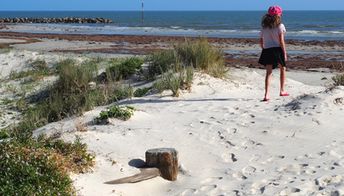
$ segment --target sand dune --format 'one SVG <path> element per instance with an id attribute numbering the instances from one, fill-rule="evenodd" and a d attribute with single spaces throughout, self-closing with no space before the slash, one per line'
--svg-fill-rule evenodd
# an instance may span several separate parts
<path id="1" fill-rule="evenodd" d="M 120 104 L 134 106 L 137 110 L 129 121 L 112 120 L 110 125 L 104 126 L 89 125 L 86 132 L 75 132 L 75 123 L 80 120 L 85 123 L 92 121 L 104 107 L 99 107 L 83 116 L 48 125 L 37 131 L 36 134 L 49 130 L 64 131 L 61 137 L 72 141 L 77 134 L 88 144 L 90 150 L 96 154 L 96 165 L 92 173 L 73 175 L 74 183 L 80 195 L 278 195 L 344 195 L 344 136 L 342 119 L 344 119 L 343 105 L 344 87 L 339 87 L 331 91 L 326 91 L 326 87 L 322 86 L 304 84 L 301 79 L 288 79 L 287 88 L 291 97 L 278 97 L 278 72 L 274 76 L 270 103 L 260 102 L 263 95 L 263 86 L 264 72 L 253 69 L 231 69 L 227 80 L 215 79 L 207 75 L 197 74 L 191 93 L 185 92 L 178 98 L 172 98 L 169 91 L 159 95 L 153 95 L 124 101 Z M 182 172 L 176 182 L 166 181 L 159 177 L 135 184 L 107 185 L 103 182 L 139 173 L 136 166 L 140 163 L 139 159 L 144 159 L 144 153 L 148 148 L 171 147 L 178 149 Z M 324 76 L 318 73 L 305 73 L 319 82 Z"/>

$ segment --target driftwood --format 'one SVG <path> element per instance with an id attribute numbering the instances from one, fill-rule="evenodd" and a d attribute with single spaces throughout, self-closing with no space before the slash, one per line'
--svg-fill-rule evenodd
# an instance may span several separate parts
<path id="1" fill-rule="evenodd" d="M 105 182 L 105 184 L 116 184 L 131 183 L 135 183 L 153 178 L 160 176 L 167 180 L 173 181 L 177 180 L 178 170 L 178 154 L 176 150 L 171 148 L 160 148 L 156 149 L 151 149 L 146 152 L 146 166 L 149 168 L 142 168 L 140 173 L 132 176 L 119 179 L 111 181 Z"/>
<path id="2" fill-rule="evenodd" d="M 160 172 L 158 168 L 143 168 L 142 170 L 141 168 L 141 173 L 128 177 L 123 178 L 111 181 L 105 182 L 105 184 L 117 184 L 130 183 L 134 183 L 146 180 L 160 176 Z"/>

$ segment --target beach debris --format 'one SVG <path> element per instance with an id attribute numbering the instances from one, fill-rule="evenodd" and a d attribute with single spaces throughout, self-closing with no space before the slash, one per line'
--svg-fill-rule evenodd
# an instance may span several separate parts
<path id="1" fill-rule="evenodd" d="M 165 179 L 171 181 L 176 181 L 179 169 L 178 162 L 178 152 L 173 148 L 158 148 L 154 149 L 150 149 L 146 151 L 146 168 L 141 168 L 139 174 L 111 181 L 105 182 L 105 184 L 116 184 L 131 183 L 135 183 L 146 180 L 154 178 L 160 176 Z"/>

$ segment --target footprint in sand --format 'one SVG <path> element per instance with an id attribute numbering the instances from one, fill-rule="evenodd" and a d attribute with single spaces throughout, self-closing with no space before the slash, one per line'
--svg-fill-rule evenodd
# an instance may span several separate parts
<path id="1" fill-rule="evenodd" d="M 262 146 L 263 144 L 259 142 L 253 140 L 249 138 L 245 138 L 246 141 L 245 141 L 241 143 L 241 147 L 244 149 L 246 149 L 250 147 L 254 147 L 253 148 L 258 146 Z"/>
<path id="2" fill-rule="evenodd" d="M 204 185 L 200 187 L 200 189 L 202 192 L 206 192 L 209 193 L 211 191 L 215 190 L 218 186 L 215 184 L 211 185 Z"/>
<path id="3" fill-rule="evenodd" d="M 288 166 L 281 167 L 278 169 L 277 170 L 278 172 L 283 173 L 288 173 L 293 174 L 300 175 L 305 172 L 302 168 L 303 167 L 299 164 L 292 164 L 290 165 L 286 165 Z"/>
<path id="4" fill-rule="evenodd" d="M 267 184 L 268 186 L 267 180 L 262 180 L 261 182 L 257 182 L 252 184 L 251 187 L 251 194 L 255 195 L 260 194 L 264 194 L 264 192 L 266 188 Z"/>
<path id="5" fill-rule="evenodd" d="M 324 176 L 323 176 L 314 180 L 315 184 L 316 185 L 322 187 L 330 186 L 331 185 L 338 186 L 342 184 L 344 179 L 343 180 L 343 176 L 339 175 L 335 175 L 329 176 L 331 175 L 326 175 Z"/>
<path id="6" fill-rule="evenodd" d="M 221 156 L 224 162 L 228 163 L 232 163 L 238 161 L 238 160 L 235 155 L 236 154 L 230 153 L 223 153 L 225 154 L 221 154 L 223 155 Z"/>
<path id="7" fill-rule="evenodd" d="M 193 195 L 197 193 L 197 190 L 195 189 L 187 189 L 185 190 L 181 193 L 178 195 L 182 196 L 186 196 Z"/>
<path id="8" fill-rule="evenodd" d="M 201 184 L 210 184 L 215 181 L 221 180 L 224 178 L 222 177 L 211 177 L 206 179 L 202 181 L 201 180 Z"/>
<path id="9" fill-rule="evenodd" d="M 254 154 L 254 156 L 253 154 L 249 160 L 249 162 L 256 162 L 260 160 L 261 159 L 261 155 L 258 154 Z"/>
<path id="10" fill-rule="evenodd" d="M 286 188 L 286 189 L 281 191 L 279 195 L 282 196 L 297 195 L 301 195 L 299 194 L 301 191 L 301 189 L 297 188 Z"/>
<path id="11" fill-rule="evenodd" d="M 245 180 L 248 178 L 241 172 L 239 170 L 238 172 L 234 172 L 232 175 L 232 177 L 233 177 L 240 181 Z"/>
<path id="12" fill-rule="evenodd" d="M 244 167 L 242 170 L 243 175 L 247 176 L 251 176 L 252 175 L 256 172 L 256 168 L 252 166 L 246 166 L 248 167 Z"/>

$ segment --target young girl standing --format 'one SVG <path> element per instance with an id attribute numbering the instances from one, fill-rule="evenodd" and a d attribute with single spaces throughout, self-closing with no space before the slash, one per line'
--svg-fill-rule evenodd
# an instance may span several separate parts
<path id="1" fill-rule="evenodd" d="M 270 97 L 269 96 L 269 89 L 271 81 L 272 75 L 272 70 L 278 67 L 280 68 L 280 96 L 290 96 L 284 89 L 285 83 L 286 73 L 286 68 L 287 54 L 285 45 L 284 36 L 286 32 L 285 26 L 281 22 L 282 11 L 281 7 L 277 6 L 271 6 L 268 11 L 268 13 L 264 15 L 261 23 L 262 29 L 260 35 L 260 44 L 262 51 L 259 61 L 259 63 L 265 66 L 266 68 L 265 89 L 265 93 L 263 101 L 268 101 Z"/>

